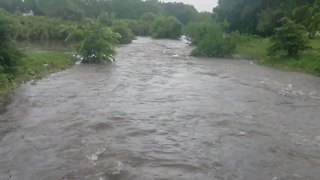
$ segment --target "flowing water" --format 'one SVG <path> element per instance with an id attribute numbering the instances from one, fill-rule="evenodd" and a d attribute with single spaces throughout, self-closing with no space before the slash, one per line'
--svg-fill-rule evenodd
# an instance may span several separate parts
<path id="1" fill-rule="evenodd" d="M 45 79 L 38 81 L 36 85 L 25 84 L 15 92 L 1 101 L 0 112 L 0 179 L 29 180 L 71 180 L 75 179 L 102 180 L 287 180 L 295 179 L 308 180 L 320 180 L 320 78 L 292 72 L 283 72 L 255 65 L 251 61 L 190 58 L 188 54 L 191 48 L 181 41 L 159 40 L 152 40 L 148 38 L 140 38 L 132 44 L 120 47 L 118 51 L 117 61 L 110 65 L 77 65 L 71 69 L 54 74 Z"/>

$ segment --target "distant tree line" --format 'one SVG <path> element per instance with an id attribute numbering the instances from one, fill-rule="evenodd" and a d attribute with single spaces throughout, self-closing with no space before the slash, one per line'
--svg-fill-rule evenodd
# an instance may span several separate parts
<path id="1" fill-rule="evenodd" d="M 107 12 L 114 15 L 115 18 L 120 19 L 138 19 L 146 13 L 150 13 L 159 14 L 166 16 L 173 16 L 177 18 L 181 23 L 186 24 L 192 20 L 196 16 L 198 12 L 193 6 L 180 3 L 163 3 L 156 0 L 144 0 L 146 1 L 138 0 L 0 0 L 0 7 L 1 7 L 12 13 L 17 12 L 27 12 L 31 10 L 33 11 L 35 15 L 41 15 L 53 17 L 58 17 L 62 18 L 66 20 L 74 20 L 78 21 L 85 17 L 93 18 L 97 18 L 101 13 Z"/>
<path id="2" fill-rule="evenodd" d="M 281 19 L 285 17 L 291 19 L 295 23 L 303 25 L 307 29 L 310 38 L 314 38 L 317 32 L 320 28 L 320 0 L 252 0 L 219 0 L 219 5 L 213 10 L 219 20 L 222 21 L 227 20 L 230 24 L 228 31 L 239 31 L 243 33 L 255 34 L 265 36 L 269 36 L 274 33 L 274 29 L 280 27 L 282 23 Z"/>

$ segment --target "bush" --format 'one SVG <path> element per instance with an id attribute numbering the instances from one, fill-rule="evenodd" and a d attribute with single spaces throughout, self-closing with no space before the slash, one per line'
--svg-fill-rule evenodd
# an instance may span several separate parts
<path id="1" fill-rule="evenodd" d="M 115 14 L 113 13 L 103 12 L 97 17 L 99 18 L 97 18 L 100 23 L 106 26 L 111 26 L 115 18 Z"/>
<path id="2" fill-rule="evenodd" d="M 115 50 L 115 45 L 118 43 L 117 38 L 119 38 L 118 34 L 114 33 L 111 29 L 107 27 L 101 26 L 101 24 L 96 21 L 92 20 L 87 20 L 86 25 L 78 26 L 74 25 L 64 26 L 63 27 L 62 31 L 69 33 L 67 40 L 74 38 L 81 38 L 81 42 L 78 44 L 76 46 L 77 53 L 82 56 L 82 63 L 98 63 L 109 62 L 114 60 Z"/>
<path id="3" fill-rule="evenodd" d="M 291 20 L 288 18 L 283 18 L 282 21 L 282 26 L 279 27 L 275 29 L 275 32 L 271 39 L 272 44 L 269 48 L 269 55 L 273 56 L 280 53 L 286 53 L 286 55 L 290 57 L 294 57 L 298 55 L 301 51 L 308 49 L 308 45 L 309 41 L 308 37 L 308 33 L 304 27 L 302 25 L 296 24 Z"/>
<path id="4" fill-rule="evenodd" d="M 211 30 L 213 25 L 211 21 L 203 21 L 201 22 L 193 22 L 187 25 L 184 29 L 184 33 L 190 38 L 193 45 L 198 45 L 201 40 L 203 40 L 204 36 L 208 34 Z"/>
<path id="5" fill-rule="evenodd" d="M 149 12 L 144 14 L 140 17 L 140 20 L 151 24 L 154 22 L 157 17 L 157 15 L 153 13 Z"/>
<path id="6" fill-rule="evenodd" d="M 112 31 L 119 34 L 120 35 L 118 39 L 119 43 L 122 44 L 127 44 L 131 43 L 134 38 L 134 34 L 133 33 L 129 27 L 129 25 L 124 21 L 123 21 L 117 20 L 119 21 L 114 21 L 111 27 Z"/>
<path id="7" fill-rule="evenodd" d="M 223 31 L 223 25 L 216 22 L 208 21 L 202 22 L 189 24 L 185 30 L 187 35 L 191 38 L 192 44 L 196 45 L 196 48 L 190 54 L 194 56 L 217 57 L 224 57 L 234 52 L 236 48 L 236 40 L 239 35 L 235 33 L 235 36 L 228 34 Z"/>
<path id="8" fill-rule="evenodd" d="M 0 10 L 0 61 L 0 73 L 5 73 L 10 74 L 12 75 L 16 73 L 16 67 L 20 62 L 21 56 L 22 58 L 22 54 L 15 46 L 13 40 L 14 30 L 15 32 L 14 27 L 13 25 L 7 16 L 5 12 Z"/>
<path id="9" fill-rule="evenodd" d="M 172 17 L 160 17 L 156 19 L 152 26 L 151 31 L 152 37 L 158 39 L 177 39 L 181 37 L 182 33 L 182 25 L 175 17 L 171 16 Z"/>
<path id="10" fill-rule="evenodd" d="M 151 25 L 149 23 L 139 20 L 133 20 L 129 19 L 131 20 L 126 20 L 127 23 L 129 27 L 134 34 L 134 35 L 139 36 L 150 36 L 150 29 Z"/>
<path id="11" fill-rule="evenodd" d="M 59 24 L 63 24 L 67 22 L 56 19 L 47 17 L 27 16 L 23 16 L 17 15 L 12 17 L 13 22 L 14 22 L 17 27 L 17 30 L 15 34 L 15 39 L 18 41 L 23 41 L 40 42 L 63 41 L 65 40 L 66 36 L 66 34 L 65 34 L 60 31 L 60 27 Z"/>

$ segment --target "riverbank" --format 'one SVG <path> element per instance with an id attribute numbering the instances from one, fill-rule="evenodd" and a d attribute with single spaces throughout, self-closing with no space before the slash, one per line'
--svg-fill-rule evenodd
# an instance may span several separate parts
<path id="1" fill-rule="evenodd" d="M 268 66 L 283 70 L 302 72 L 318 76 L 320 76 L 320 40 L 311 40 L 310 46 L 312 48 L 304 52 L 297 58 L 279 57 L 269 57 L 267 54 L 267 50 L 270 45 L 269 39 L 259 38 L 250 38 L 248 41 L 237 48 L 237 53 L 244 56 L 255 60 L 259 64 Z"/>
<path id="2" fill-rule="evenodd" d="M 75 64 L 76 58 L 69 54 L 63 52 L 53 51 L 38 51 L 34 52 L 26 52 L 21 64 L 17 66 L 17 72 L 15 77 L 11 76 L 7 74 L 0 74 L 0 97 L 10 92 L 24 83 L 28 81 L 35 81 L 48 75 L 55 72 L 69 68 Z"/>

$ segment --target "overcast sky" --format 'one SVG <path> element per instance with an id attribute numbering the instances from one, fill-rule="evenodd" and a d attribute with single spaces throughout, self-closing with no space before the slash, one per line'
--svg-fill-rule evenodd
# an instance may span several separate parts
<path id="1" fill-rule="evenodd" d="M 190 4 L 194 5 L 197 9 L 199 11 L 207 11 L 211 12 L 213 8 L 213 7 L 217 6 L 217 4 L 218 0 L 162 0 L 160 1 L 171 2 L 182 2 L 186 4 Z"/>

